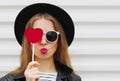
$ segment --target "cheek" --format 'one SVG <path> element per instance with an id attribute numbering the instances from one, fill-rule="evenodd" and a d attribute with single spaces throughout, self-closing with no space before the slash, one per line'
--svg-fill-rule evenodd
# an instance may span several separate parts
<path id="1" fill-rule="evenodd" d="M 58 43 L 56 43 L 52 45 L 50 49 L 54 52 L 55 52 L 58 46 Z"/>
<path id="2" fill-rule="evenodd" d="M 39 51 L 39 45 L 38 44 L 34 44 L 34 49 L 35 53 L 37 51 Z"/>

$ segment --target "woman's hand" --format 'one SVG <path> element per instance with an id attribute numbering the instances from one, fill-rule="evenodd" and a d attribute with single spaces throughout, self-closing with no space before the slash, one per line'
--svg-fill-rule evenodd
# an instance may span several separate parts
<path id="1" fill-rule="evenodd" d="M 38 69 L 38 68 L 40 64 L 36 61 L 32 61 L 34 62 L 30 62 L 27 67 L 24 73 L 25 77 L 26 77 L 26 81 L 40 81 L 40 73 Z"/>

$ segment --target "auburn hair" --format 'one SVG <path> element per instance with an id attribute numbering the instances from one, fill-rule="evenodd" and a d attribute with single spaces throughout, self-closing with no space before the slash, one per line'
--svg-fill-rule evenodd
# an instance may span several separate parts
<path id="1" fill-rule="evenodd" d="M 54 55 L 54 60 L 56 60 L 65 65 L 71 68 L 72 68 L 70 61 L 69 55 L 68 52 L 68 46 L 67 41 L 65 35 L 65 34 L 61 25 L 54 17 L 46 13 L 39 13 L 37 14 L 30 19 L 26 25 L 26 27 L 32 27 L 34 22 L 39 19 L 42 18 L 46 19 L 52 22 L 56 31 L 58 31 L 60 34 L 58 41 L 58 46 L 56 51 Z M 26 68 L 29 63 L 30 61 L 31 63 L 32 57 L 32 51 L 30 43 L 28 42 L 24 36 L 23 37 L 22 44 L 22 48 L 20 58 L 20 66 L 18 68 L 11 72 L 13 74 L 23 73 L 24 72 Z"/>

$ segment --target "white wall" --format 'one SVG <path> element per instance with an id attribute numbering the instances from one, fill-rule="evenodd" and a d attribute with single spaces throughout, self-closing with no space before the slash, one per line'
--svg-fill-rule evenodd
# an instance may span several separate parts
<path id="1" fill-rule="evenodd" d="M 21 9 L 30 4 L 40 2 L 48 2 L 54 4 L 55 4 L 63 8 L 70 14 L 74 21 L 75 25 L 76 32 L 75 34 L 75 38 L 72 44 L 69 48 L 71 59 L 72 64 L 76 72 L 81 76 L 82 80 L 83 81 L 120 81 L 120 0 L 40 0 L 11 0 L 0 0 L 0 77 L 4 75 L 15 68 L 19 65 L 19 57 L 21 48 L 17 42 L 14 35 L 14 21 L 17 15 Z"/>

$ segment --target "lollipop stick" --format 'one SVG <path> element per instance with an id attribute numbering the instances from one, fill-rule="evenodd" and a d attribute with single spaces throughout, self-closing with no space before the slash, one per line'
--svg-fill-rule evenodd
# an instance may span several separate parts
<path id="1" fill-rule="evenodd" d="M 32 44 L 32 61 L 34 61 L 34 44 Z"/>

